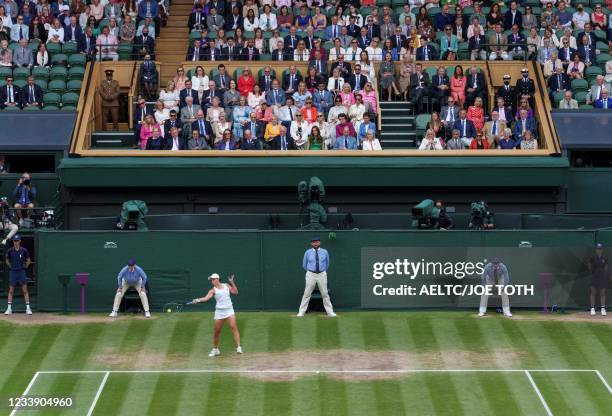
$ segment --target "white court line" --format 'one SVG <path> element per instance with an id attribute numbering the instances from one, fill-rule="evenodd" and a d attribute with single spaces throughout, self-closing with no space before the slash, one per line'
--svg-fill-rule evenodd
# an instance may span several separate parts
<path id="1" fill-rule="evenodd" d="M 254 374 L 266 373 L 283 374 L 317 374 L 321 373 L 328 374 L 397 374 L 424 373 L 453 373 L 482 372 L 486 373 L 505 372 L 515 373 L 534 372 L 595 372 L 598 370 L 588 369 L 414 369 L 380 370 L 373 369 L 363 370 L 346 370 L 324 369 L 307 369 L 285 370 L 266 369 L 262 370 L 236 369 L 161 369 L 159 370 L 76 370 L 38 371 L 42 374 L 75 374 L 138 373 L 223 373 L 235 374 L 237 373 Z"/>
<path id="2" fill-rule="evenodd" d="M 110 372 L 106 371 L 103 379 L 99 387 L 92 403 L 87 414 L 87 416 L 91 416 L 92 415 L 98 400 L 100 396 L 110 374 Z"/>
<path id="3" fill-rule="evenodd" d="M 612 389 L 611 387 L 603 376 L 600 372 L 599 370 L 595 370 L 595 371 L 597 375 L 600 379 L 609 392 L 611 395 L 612 393 Z"/>
<path id="4" fill-rule="evenodd" d="M 525 373 L 538 396 L 548 416 L 553 416 L 553 414 L 551 411 L 544 398 L 528 370 L 525 370 Z"/>
<path id="5" fill-rule="evenodd" d="M 26 396 L 27 395 L 34 384 L 40 373 L 41 372 L 36 372 L 30 381 L 28 385 L 23 393 L 20 397 Z M 19 408 L 17 407 L 15 407 L 10 414 L 10 416 L 12 416 L 16 414 Z"/>

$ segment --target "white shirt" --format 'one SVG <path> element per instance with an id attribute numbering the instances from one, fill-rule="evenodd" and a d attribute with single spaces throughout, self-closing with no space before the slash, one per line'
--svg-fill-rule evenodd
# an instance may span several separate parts
<path id="1" fill-rule="evenodd" d="M 229 309 L 233 307 L 231 300 L 229 288 L 227 284 L 222 284 L 222 289 L 213 288 L 215 295 L 214 295 L 216 302 L 215 309 Z M 227 142 L 225 150 L 229 150 L 229 141 Z"/>
<path id="2" fill-rule="evenodd" d="M 329 55 L 328 60 L 333 62 L 334 61 L 338 60 L 338 56 L 341 54 L 343 55 L 345 54 L 345 50 L 341 47 L 338 48 L 334 47 L 329 50 Z"/>
<path id="3" fill-rule="evenodd" d="M 47 43 L 48 43 L 53 39 L 55 35 L 57 35 L 60 43 L 64 43 L 64 30 L 62 27 L 55 29 L 57 28 L 50 27 L 48 31 L 48 38 Z"/>
<path id="4" fill-rule="evenodd" d="M 264 14 L 260 15 L 259 20 L 259 26 L 262 30 L 266 31 L 267 30 L 276 30 L 278 26 L 277 21 L 276 15 L 271 13 L 270 14 L 269 16 L 264 13 Z"/>
<path id="5" fill-rule="evenodd" d="M 439 140 L 435 138 L 430 143 L 428 139 L 424 138 L 421 142 L 420 147 L 419 145 L 419 150 L 443 150 L 443 148 Z"/>
<path id="6" fill-rule="evenodd" d="M 375 48 L 371 46 L 369 46 L 365 48 L 371 61 L 382 61 L 382 48 L 379 47 Z"/>
<path id="7" fill-rule="evenodd" d="M 254 32 L 258 27 L 259 29 L 259 20 L 256 16 L 254 19 L 253 23 L 250 22 L 248 18 L 245 17 L 243 21 L 244 29 L 245 31 L 249 31 Z"/>
<path id="8" fill-rule="evenodd" d="M 364 140 L 362 144 L 362 150 L 367 151 L 375 151 L 382 150 L 382 148 L 378 139 L 374 138 L 375 139 L 371 141 L 369 140 Z"/>
<path id="9" fill-rule="evenodd" d="M 178 137 L 173 137 L 172 151 L 177 151 L 179 150 Z"/>

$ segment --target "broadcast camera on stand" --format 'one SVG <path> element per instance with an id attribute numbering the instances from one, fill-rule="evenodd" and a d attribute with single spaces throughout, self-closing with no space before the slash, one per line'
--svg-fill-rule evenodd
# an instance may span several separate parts
<path id="1" fill-rule="evenodd" d="M 435 205 L 434 201 L 430 199 L 426 199 L 421 202 L 412 208 L 412 227 L 419 229 L 435 229 L 439 228 L 440 220 L 440 210 Z"/>
<path id="2" fill-rule="evenodd" d="M 123 203 L 120 215 L 117 221 L 116 228 L 120 230 L 141 231 L 148 231 L 148 227 L 144 220 L 146 214 L 148 214 L 148 208 L 146 202 L 139 200 L 131 200 Z"/>
<path id="3" fill-rule="evenodd" d="M 490 211 L 486 202 L 484 201 L 479 201 L 471 203 L 470 211 L 470 222 L 468 226 L 471 229 L 477 230 L 490 229 L 494 229 L 494 214 Z"/>
<path id="4" fill-rule="evenodd" d="M 326 228 L 322 225 L 327 222 L 327 213 L 322 204 L 322 202 L 325 196 L 325 188 L 323 183 L 318 177 L 314 176 L 307 181 L 300 181 L 298 184 L 298 198 L 300 206 L 300 216 L 301 218 L 305 207 L 308 213 L 309 223 L 305 225 L 300 224 L 302 229 L 309 229 L 313 230 Z"/>

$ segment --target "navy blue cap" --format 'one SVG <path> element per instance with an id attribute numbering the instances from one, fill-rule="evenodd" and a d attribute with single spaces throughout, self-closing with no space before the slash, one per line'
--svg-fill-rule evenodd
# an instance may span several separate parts
<path id="1" fill-rule="evenodd" d="M 320 237 L 316 236 L 311 238 L 311 242 L 318 241 L 320 241 Z"/>
<path id="2" fill-rule="evenodd" d="M 135 260 L 133 259 L 129 259 L 128 262 L 128 266 L 134 266 L 135 264 Z"/>
<path id="3" fill-rule="evenodd" d="M 12 241 L 20 241 L 21 239 L 20 235 L 17 234 L 12 237 Z"/>
<path id="4" fill-rule="evenodd" d="M 596 248 L 602 248 L 604 247 L 602 243 L 597 243 L 596 246 Z"/>

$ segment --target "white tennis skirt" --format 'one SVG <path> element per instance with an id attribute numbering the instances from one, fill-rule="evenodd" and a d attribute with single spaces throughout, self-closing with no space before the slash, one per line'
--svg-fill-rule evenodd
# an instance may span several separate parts
<path id="1" fill-rule="evenodd" d="M 235 314 L 233 307 L 229 308 L 219 309 L 215 309 L 215 311 L 214 320 L 218 320 L 225 319 Z"/>

